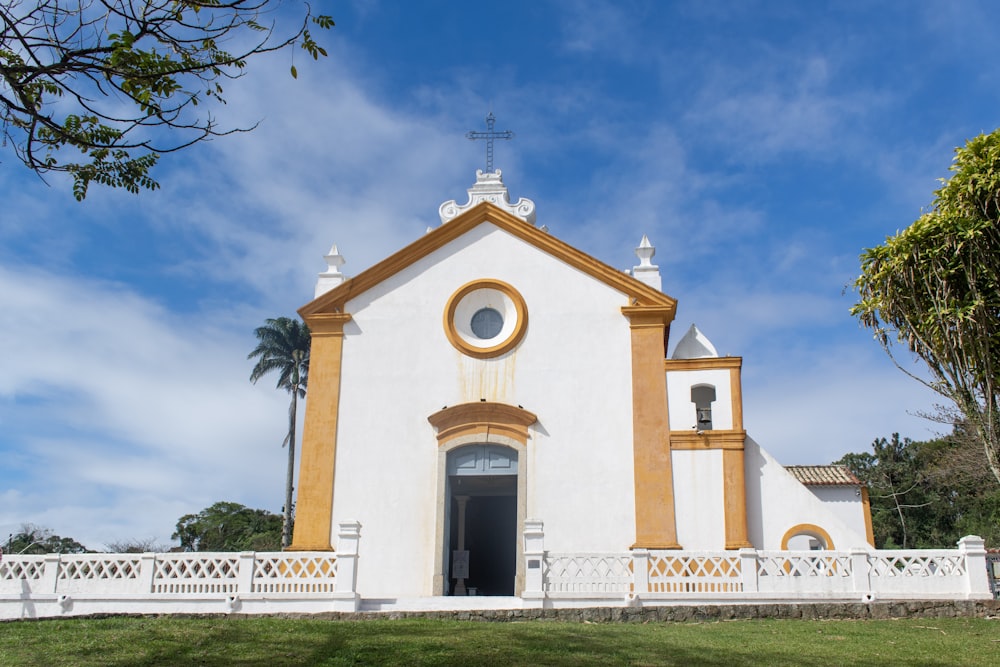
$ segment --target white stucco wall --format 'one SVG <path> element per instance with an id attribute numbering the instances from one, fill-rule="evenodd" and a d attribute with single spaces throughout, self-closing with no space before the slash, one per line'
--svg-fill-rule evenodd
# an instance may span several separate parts
<path id="1" fill-rule="evenodd" d="M 828 533 L 836 549 L 872 548 L 866 541 L 863 515 L 859 515 L 854 519 L 825 503 L 799 482 L 751 438 L 747 436 L 745 448 L 745 464 L 749 539 L 757 549 L 780 550 L 782 537 L 792 527 L 802 524 L 812 524 L 820 527 Z"/>
<path id="2" fill-rule="evenodd" d="M 721 450 L 694 451 L 693 450 L 672 451 L 672 458 L 677 539 L 684 550 L 720 550 L 725 548 L 724 511 L 724 489 Z"/>
<path id="3" fill-rule="evenodd" d="M 671 430 L 687 430 L 696 428 L 696 406 L 691 400 L 691 388 L 699 384 L 712 385 L 716 392 L 716 399 L 712 404 L 712 414 L 713 430 L 733 429 L 732 390 L 729 369 L 711 369 L 707 370 L 679 371 L 666 372 L 670 423 Z"/>
<path id="4" fill-rule="evenodd" d="M 527 448 L 527 516 L 544 520 L 546 548 L 553 551 L 624 551 L 634 540 L 630 325 L 619 309 L 626 304 L 626 296 L 487 223 L 427 256 L 345 305 L 353 319 L 345 328 L 333 515 L 333 523 L 356 518 L 363 525 L 358 590 L 365 598 L 431 595 L 439 488 L 437 440 L 427 417 L 445 407 L 483 399 L 521 406 L 539 416 Z M 449 297 L 465 283 L 484 278 L 500 279 L 518 290 L 527 304 L 529 325 L 522 341 L 514 350 L 496 359 L 473 359 L 460 353 L 446 339 L 442 316 Z"/>
<path id="5" fill-rule="evenodd" d="M 806 487 L 815 496 L 832 512 L 849 526 L 862 526 L 863 531 L 865 524 L 865 510 L 860 487 L 848 486 L 837 486 L 811 485 Z"/>

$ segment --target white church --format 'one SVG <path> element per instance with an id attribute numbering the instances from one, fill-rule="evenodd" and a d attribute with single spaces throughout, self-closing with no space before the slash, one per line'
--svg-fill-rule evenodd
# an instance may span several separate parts
<path id="1" fill-rule="evenodd" d="M 744 431 L 740 357 L 720 357 L 709 339 L 692 324 L 674 345 L 669 340 L 677 302 L 663 292 L 652 245 L 642 237 L 633 270 L 620 271 L 561 241 L 535 222 L 535 203 L 523 198 L 512 204 L 498 170 L 478 173 L 466 204 L 449 201 L 440 207 L 441 224 L 408 246 L 350 279 L 340 272 L 345 260 L 334 245 L 312 300 L 298 311 L 312 331 L 309 391 L 302 442 L 293 546 L 282 552 L 218 552 L 7 555 L 0 562 L 0 620 L 104 614 L 296 613 L 546 609 L 776 601 L 989 600 L 992 596 L 984 540 L 968 535 L 952 550 L 874 550 L 867 490 L 842 466 L 782 466 Z"/>
<path id="2" fill-rule="evenodd" d="M 618 270 L 556 238 L 537 222 L 532 200 L 511 202 L 499 170 L 478 173 L 467 203 L 445 202 L 440 208 L 441 223 L 407 247 L 349 279 L 339 269 L 344 262 L 335 245 L 317 282 L 315 299 L 298 310 L 312 331 L 311 363 L 292 551 L 337 551 L 338 525 L 357 521 L 361 527 L 356 593 L 367 599 L 461 595 L 516 596 L 525 591 L 526 570 L 539 562 L 524 559 L 526 528 L 544 525 L 545 550 L 554 553 L 615 553 L 643 550 L 719 551 L 752 548 L 759 550 L 874 549 L 867 491 L 845 468 L 834 466 L 783 467 L 744 431 L 740 357 L 719 356 L 709 339 L 692 325 L 669 352 L 677 301 L 663 292 L 652 246 L 644 236 L 637 249 L 638 263 L 630 272 Z"/>

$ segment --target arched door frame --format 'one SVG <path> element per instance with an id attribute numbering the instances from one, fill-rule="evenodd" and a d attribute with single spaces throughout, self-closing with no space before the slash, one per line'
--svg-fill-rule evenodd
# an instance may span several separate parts
<path id="1" fill-rule="evenodd" d="M 447 545 L 445 541 L 448 494 L 448 453 L 466 445 L 487 444 L 509 447 L 517 453 L 517 490 L 516 507 L 517 525 L 514 594 L 519 596 L 524 588 L 523 532 L 527 509 L 526 497 L 527 479 L 527 446 L 529 438 L 528 427 L 537 421 L 537 417 L 527 410 L 506 404 L 482 401 L 477 403 L 468 403 L 446 408 L 428 417 L 428 421 L 437 429 L 438 453 L 436 488 L 436 509 L 435 552 L 432 595 L 443 596 L 446 588 L 445 571 Z"/>

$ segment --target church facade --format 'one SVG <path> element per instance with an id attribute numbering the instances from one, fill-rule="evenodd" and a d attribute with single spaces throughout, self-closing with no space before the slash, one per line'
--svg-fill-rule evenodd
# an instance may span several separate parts
<path id="1" fill-rule="evenodd" d="M 309 389 L 302 444 L 293 551 L 335 551 L 337 524 L 356 519 L 362 532 L 357 591 L 365 599 L 455 595 L 519 595 L 525 586 L 524 522 L 542 520 L 547 551 L 563 553 L 623 552 L 630 549 L 704 551 L 754 548 L 763 550 L 871 548 L 872 536 L 866 490 L 845 470 L 827 466 L 785 469 L 744 430 L 740 358 L 719 356 L 709 340 L 692 325 L 667 357 L 677 302 L 662 291 L 651 244 L 644 238 L 637 249 L 639 263 L 630 273 L 617 270 L 565 243 L 535 224 L 534 203 L 523 198 L 511 203 L 499 172 L 479 172 L 466 204 L 447 202 L 440 209 L 442 224 L 398 252 L 349 279 L 339 272 L 343 259 L 334 245 L 317 285 L 316 298 L 298 311 L 312 331 Z"/>

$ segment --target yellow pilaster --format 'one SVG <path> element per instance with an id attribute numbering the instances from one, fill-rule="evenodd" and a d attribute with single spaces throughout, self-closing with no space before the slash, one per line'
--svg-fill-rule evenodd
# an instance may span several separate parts
<path id="1" fill-rule="evenodd" d="M 722 453 L 723 465 L 724 487 L 725 539 L 725 549 L 749 548 L 753 547 L 748 538 L 746 507 L 744 452 L 742 445 L 739 449 L 723 449 Z"/>
<path id="2" fill-rule="evenodd" d="M 874 536 L 869 493 L 867 486 L 861 486 L 861 492 L 866 532 L 866 538 L 869 544 L 873 547 L 875 546 L 875 541 Z"/>
<path id="3" fill-rule="evenodd" d="M 635 499 L 636 541 L 632 548 L 661 549 L 680 549 L 676 536 L 676 530 L 671 453 L 664 368 L 666 326 L 673 317 L 674 309 L 662 306 L 628 306 L 621 310 L 630 319 L 631 335 L 633 419 L 633 443 Z"/>
<path id="4" fill-rule="evenodd" d="M 305 316 L 305 320 L 311 330 L 311 344 L 308 395 L 301 448 L 299 481 L 293 539 L 290 550 L 305 551 L 332 551 L 331 536 L 334 481 L 344 325 L 352 318 L 348 313 L 323 313 Z"/>
<path id="5" fill-rule="evenodd" d="M 724 501 L 725 523 L 725 549 L 753 548 L 748 538 L 748 525 L 746 504 L 745 457 L 745 434 L 738 448 L 723 450 Z M 743 414 L 741 380 L 741 358 L 736 357 L 734 366 L 730 368 L 731 409 L 733 422 L 732 429 L 743 433 Z"/>

